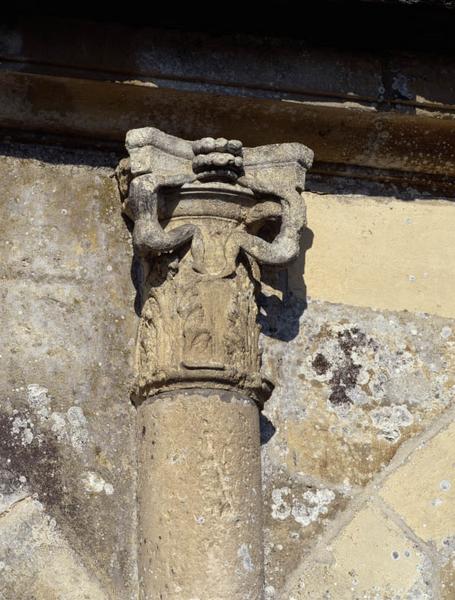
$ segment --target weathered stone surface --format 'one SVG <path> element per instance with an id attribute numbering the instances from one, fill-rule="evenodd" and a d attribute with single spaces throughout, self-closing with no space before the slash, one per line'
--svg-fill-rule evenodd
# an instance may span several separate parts
<path id="1" fill-rule="evenodd" d="M 266 406 L 265 414 L 279 429 L 267 447 L 267 453 L 278 457 L 281 448 L 280 464 L 296 474 L 303 470 L 308 475 L 340 485 L 347 481 L 349 485 L 362 485 L 393 456 L 397 447 L 406 439 L 426 427 L 433 417 L 451 405 L 455 392 L 453 374 L 455 355 L 454 329 L 452 321 L 421 314 L 383 312 L 318 302 L 310 302 L 307 309 L 292 295 L 285 300 L 284 310 L 269 322 L 269 329 L 264 329 L 264 362 L 268 367 L 268 373 L 279 382 L 271 400 Z M 273 306 L 273 298 L 269 298 L 266 303 Z"/>
<path id="2" fill-rule="evenodd" d="M 453 518 L 449 501 L 454 484 L 447 474 L 451 453 L 448 424 L 454 393 L 454 320 L 417 312 L 389 312 L 384 307 L 450 314 L 451 246 L 448 230 L 454 206 L 448 202 L 403 202 L 389 199 L 390 188 L 370 185 L 355 188 L 345 179 L 334 196 L 307 195 L 314 246 L 306 253 L 305 279 L 311 303 L 290 294 L 288 288 L 302 295 L 302 262 L 293 267 L 287 288 L 284 276 L 275 277 L 280 286 L 262 302 L 264 373 L 279 383 L 266 407 L 263 434 L 266 597 L 287 600 L 312 592 L 322 599 L 328 588 L 333 598 L 454 597 Z M 91 598 L 136 599 L 134 410 L 129 408 L 137 320 L 128 257 L 131 255 L 129 235 L 119 217 L 119 200 L 112 176 L 117 157 L 85 152 L 2 147 L 0 174 L 4 184 L 1 248 L 0 588 L 5 600 L 84 599 L 83 592 Z M 413 269 L 428 262 L 420 279 L 396 290 L 401 275 L 418 275 Z M 403 472 L 410 490 L 409 499 L 392 483 Z M 326 257 L 356 257 L 336 269 Z M 434 473 L 420 462 L 426 452 L 434 456 Z M 317 278 L 330 270 L 334 288 Z M 319 296 L 339 300 L 344 306 L 316 301 Z M 438 487 L 444 480 L 453 483 L 449 490 Z M 403 568 L 402 581 L 397 582 L 396 569 Z M 355 308 L 354 303 L 384 308 Z M 384 586 L 381 590 L 376 573 L 382 574 Z"/>
<path id="3" fill-rule="evenodd" d="M 269 597 L 303 598 L 389 599 L 402 598 L 417 598 L 427 600 L 453 597 L 453 518 L 448 510 L 439 521 L 430 516 L 427 505 L 436 506 L 431 502 L 422 502 L 422 498 L 433 491 L 434 475 L 422 468 L 426 461 L 434 459 L 437 450 L 447 450 L 447 444 L 453 435 L 453 408 L 451 408 L 414 439 L 408 440 L 385 469 L 364 491 L 357 493 L 344 511 L 326 527 L 314 542 L 311 552 L 292 573 L 281 595 L 276 596 L 274 588 L 269 585 Z M 418 519 L 405 521 L 402 515 L 416 497 L 417 514 L 428 523 Z M 444 527 L 447 536 L 439 545 L 436 539 Z M 436 473 L 444 460 L 439 453 L 436 462 Z M 449 491 L 448 482 L 444 479 L 442 489 Z M 411 485 L 408 489 L 407 474 L 412 476 Z M 426 526 L 430 532 L 426 536 Z M 415 483 L 414 474 L 419 483 Z"/>
<path id="4" fill-rule="evenodd" d="M 421 552 L 418 546 L 411 540 L 389 519 L 376 508 L 367 506 L 357 514 L 345 529 L 333 542 L 305 564 L 299 573 L 298 583 L 287 591 L 285 597 L 295 600 L 311 599 L 326 600 L 357 600 L 366 599 L 391 600 L 397 598 L 417 598 L 430 600 L 433 596 L 431 584 L 428 577 L 431 572 L 431 564 Z"/>
<path id="5" fill-rule="evenodd" d="M 414 451 L 406 463 L 394 472 L 389 478 L 382 489 L 381 496 L 405 521 L 412 530 L 423 540 L 432 543 L 438 551 L 450 552 L 455 559 L 455 463 L 454 459 L 455 437 L 455 426 L 453 424 Z"/>
<path id="6" fill-rule="evenodd" d="M 0 544 L 0 598 L 30 600 L 49 598 L 63 600 L 108 600 L 111 596 L 98 579 L 95 570 L 87 567 L 84 560 L 74 550 L 59 530 L 54 519 L 45 513 L 40 502 L 26 496 L 11 504 L 0 516 L 1 529 Z"/>
<path id="7" fill-rule="evenodd" d="M 268 584 L 278 595 L 288 573 L 297 566 L 302 558 L 313 551 L 315 542 L 328 525 L 340 519 L 369 482 L 376 480 L 404 442 L 423 432 L 452 405 L 455 391 L 453 373 L 455 350 L 453 321 L 421 314 L 383 312 L 310 301 L 307 306 L 289 292 L 281 302 L 271 291 L 265 301 L 264 334 L 263 338 L 265 371 L 279 383 L 263 412 L 271 424 L 269 430 L 273 435 L 263 447 L 266 555 L 266 573 Z M 428 481 L 423 480 L 423 489 L 433 490 Z M 413 499 L 409 495 L 409 509 L 412 513 Z M 442 526 L 448 536 L 450 528 Z"/>
<path id="8" fill-rule="evenodd" d="M 283 268 L 298 256 L 306 214 L 302 194 L 306 171 L 312 160 L 312 151 L 301 144 L 279 144 L 245 149 L 239 140 L 205 138 L 190 142 L 149 127 L 128 132 L 126 143 L 130 161 L 121 161 L 117 172 L 124 210 L 133 222 L 133 245 L 142 267 L 142 306 L 137 348 L 137 382 L 135 399 L 139 412 L 140 446 L 138 500 L 140 584 L 140 598 L 188 598 L 262 600 L 264 582 L 262 500 L 257 403 L 261 407 L 274 387 L 260 375 L 259 333 L 257 299 L 260 282 L 259 263 Z M 260 231 L 278 220 L 279 231 L 269 240 Z M 169 470 L 169 446 L 177 458 Z M 171 501 L 172 509 L 163 508 Z"/>
<path id="9" fill-rule="evenodd" d="M 124 259 L 130 248 L 129 236 L 118 213 L 119 200 L 111 165 L 113 157 L 88 153 L 79 154 L 61 150 L 34 150 L 31 157 L 26 147 L 3 147 L 0 162 L 0 176 L 3 183 L 3 200 L 1 241 L 0 292 L 2 298 L 0 384 L 2 399 L 0 413 L 0 446 L 2 481 L 23 482 L 28 491 L 43 507 L 41 520 L 51 520 L 63 541 L 55 543 L 77 554 L 81 563 L 91 565 L 84 578 L 88 590 L 101 587 L 110 598 L 135 598 L 135 521 L 134 410 L 129 401 L 131 361 L 136 325 L 129 261 Z M 25 539 L 19 539 L 16 551 L 13 543 L 4 559 L 5 572 L 28 581 Z M 50 544 L 47 559 L 38 553 L 31 573 L 37 573 L 43 564 L 48 569 L 58 569 L 58 553 Z M 34 598 L 59 598 L 37 588 Z M 5 594 L 6 600 L 19 598 L 10 589 Z M 67 581 L 66 598 L 73 598 Z M 78 589 L 79 574 L 71 585 Z M 90 588 L 92 573 L 95 588 Z"/>
<path id="10" fill-rule="evenodd" d="M 455 563 L 453 559 L 449 559 L 440 571 L 439 575 L 440 581 L 440 594 L 441 600 L 451 600 L 455 595 Z"/>
<path id="11" fill-rule="evenodd" d="M 238 19 L 233 34 L 219 35 L 150 29 L 132 24 L 96 23 L 45 19 L 37 25 L 35 16 L 29 16 L 29 22 L 3 24 L 0 41 L 5 62 L 1 75 L 2 127 L 27 136 L 26 129 L 100 140 L 108 143 L 115 139 L 122 145 L 126 131 L 149 122 L 177 135 L 190 138 L 205 135 L 226 135 L 239 138 L 249 145 L 304 140 L 314 151 L 325 173 L 329 162 L 335 171 L 342 164 L 400 170 L 394 174 L 398 179 L 414 177 L 416 172 L 440 173 L 439 185 L 453 170 L 454 56 L 403 52 L 403 36 L 412 30 L 417 42 L 426 39 L 407 26 L 399 26 L 394 18 L 383 27 L 356 27 L 355 20 L 350 21 L 356 37 L 363 32 L 370 39 L 375 28 L 384 46 L 384 54 L 333 46 L 333 33 L 328 34 L 325 15 L 319 21 L 320 30 L 327 33 L 330 43 L 313 46 L 307 40 L 239 36 Z M 329 2 L 334 29 L 347 44 L 346 24 L 340 27 L 332 13 L 336 6 L 346 16 L 346 6 Z M 444 38 L 440 25 L 447 27 L 451 41 L 451 26 L 444 16 L 430 42 L 431 49 Z M 390 54 L 391 25 L 395 25 L 399 42 Z M 272 8 L 274 21 L 281 14 Z M 261 6 L 261 23 L 266 6 Z M 429 23 L 425 16 L 425 34 Z M 289 11 L 283 10 L 286 19 Z"/>
<path id="12" fill-rule="evenodd" d="M 153 127 L 145 127 L 128 132 L 126 142 L 130 160 L 120 162 L 117 173 L 125 213 L 133 222 L 133 244 L 142 268 L 141 294 L 142 300 L 137 359 L 137 400 L 159 392 L 194 387 L 206 387 L 238 390 L 256 399 L 260 406 L 271 393 L 271 384 L 260 377 L 256 296 L 260 278 L 259 263 L 283 268 L 297 257 L 300 251 L 301 232 L 305 223 L 305 207 L 302 195 L 306 172 L 312 161 L 312 151 L 301 144 L 277 144 L 245 149 L 240 141 L 206 137 L 192 142 L 169 135 Z M 261 227 L 271 226 L 278 219 L 279 230 L 271 241 L 261 234 Z"/>
<path id="13" fill-rule="evenodd" d="M 138 408 L 139 477 L 138 481 L 141 599 L 172 599 L 228 600 L 235 598 L 246 600 L 261 600 L 263 583 L 262 520 L 261 476 L 259 442 L 259 415 L 254 401 L 231 392 L 217 391 L 206 389 L 161 395 Z"/>

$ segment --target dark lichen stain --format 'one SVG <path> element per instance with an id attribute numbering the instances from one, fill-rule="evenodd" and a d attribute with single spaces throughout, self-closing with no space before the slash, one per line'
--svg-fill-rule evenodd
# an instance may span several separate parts
<path id="1" fill-rule="evenodd" d="M 344 388 L 341 386 L 336 386 L 333 390 L 329 396 L 329 400 L 332 404 L 339 405 L 350 403 L 352 403 L 352 401 L 347 395 Z"/>
<path id="2" fill-rule="evenodd" d="M 357 347 L 366 345 L 367 341 L 366 335 L 357 328 L 351 328 L 338 333 L 337 335 L 340 347 L 343 351 L 346 357 L 350 357 L 352 350 Z"/>
<path id="3" fill-rule="evenodd" d="M 15 417 L 27 419 L 27 415 L 18 413 L 12 416 L 0 412 L 0 459 L 7 468 L 18 477 L 25 476 L 29 486 L 44 504 L 51 506 L 60 505 L 63 499 L 62 488 L 59 478 L 59 456 L 56 444 L 51 440 L 34 437 L 31 443 L 27 445 L 23 445 L 20 434 L 12 434 L 12 422 Z"/>
<path id="4" fill-rule="evenodd" d="M 329 400 L 333 405 L 340 405 L 352 403 L 352 401 L 346 391 L 352 389 L 356 386 L 359 373 L 361 367 L 353 362 L 352 357 L 352 353 L 355 348 L 369 346 L 375 351 L 379 348 L 377 344 L 373 339 L 368 339 L 364 332 L 354 327 L 337 333 L 338 344 L 344 355 L 344 359 L 341 365 L 335 369 L 329 382 L 331 389 Z M 331 367 L 329 360 L 322 353 L 318 353 L 314 359 L 312 365 L 315 371 L 319 375 L 324 375 Z"/>
<path id="5" fill-rule="evenodd" d="M 326 373 L 329 369 L 330 368 L 330 364 L 329 362 L 323 354 L 319 353 L 318 353 L 314 359 L 312 363 L 312 365 L 314 369 L 318 375 L 322 375 Z"/>
<path id="6" fill-rule="evenodd" d="M 335 370 L 330 381 L 332 391 L 329 397 L 329 401 L 333 404 L 338 405 L 353 403 L 345 391 L 355 387 L 360 369 L 360 365 L 353 364 L 352 355 L 352 351 L 357 347 L 366 345 L 367 341 L 366 335 L 357 328 L 350 328 L 337 333 L 339 345 L 344 354 L 345 358 L 343 363 L 339 368 Z"/>
<path id="7" fill-rule="evenodd" d="M 29 416 L 27 412 L 16 411 L 13 415 L 0 413 L 0 461 L 17 479 L 21 476 L 26 477 L 27 486 L 51 512 L 58 511 L 65 514 L 66 518 L 77 521 L 80 510 L 79 502 L 67 492 L 70 485 L 68 477 L 71 472 L 67 457 L 62 457 L 56 440 L 52 438 L 52 434 L 47 434 L 33 430 L 34 437 L 30 444 L 23 445 L 21 433 L 13 434 L 12 427 L 13 420 L 17 417 L 27 420 Z"/>
<path id="8" fill-rule="evenodd" d="M 0 464 L 5 466 L 16 489 L 19 487 L 21 475 L 26 478 L 25 486 L 45 507 L 47 513 L 55 516 L 66 535 L 70 535 L 74 546 L 79 551 L 84 552 L 89 546 L 94 561 L 100 560 L 99 550 L 102 546 L 94 538 L 94 531 L 100 528 L 99 515 L 93 514 L 93 507 L 100 502 L 100 498 L 94 497 L 88 505 L 83 490 L 73 481 L 80 471 L 79 457 L 70 451 L 66 452 L 59 443 L 53 432 L 38 427 L 36 423 L 32 430 L 34 435 L 31 443 L 24 445 L 22 439 L 22 431 L 17 433 L 13 432 L 13 422 L 16 417 L 26 420 L 30 420 L 30 414 L 25 410 L 16 410 L 13 415 L 0 411 Z"/>

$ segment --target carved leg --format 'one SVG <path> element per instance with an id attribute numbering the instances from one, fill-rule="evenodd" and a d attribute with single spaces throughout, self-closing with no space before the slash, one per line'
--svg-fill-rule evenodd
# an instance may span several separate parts
<path id="1" fill-rule="evenodd" d="M 238 184 L 264 196 L 276 195 L 280 200 L 282 209 L 281 217 L 282 221 L 280 232 L 272 242 L 268 242 L 256 236 L 243 232 L 236 232 L 235 238 L 241 248 L 260 263 L 270 265 L 286 265 L 298 256 L 300 249 L 300 234 L 305 222 L 305 208 L 303 200 L 297 189 L 282 189 L 279 193 L 259 185 L 252 179 L 246 176 L 239 178 Z"/>
<path id="2" fill-rule="evenodd" d="M 140 256 L 153 255 L 172 251 L 190 240 L 195 235 L 197 227 L 191 225 L 185 225 L 176 228 L 170 232 L 165 232 L 158 220 L 158 196 L 159 190 L 165 187 L 177 187 L 194 180 L 194 177 L 174 177 L 158 180 L 151 174 L 138 177 L 132 181 L 130 188 L 129 207 L 135 218 L 135 224 L 133 232 L 133 243 L 136 253 Z"/>

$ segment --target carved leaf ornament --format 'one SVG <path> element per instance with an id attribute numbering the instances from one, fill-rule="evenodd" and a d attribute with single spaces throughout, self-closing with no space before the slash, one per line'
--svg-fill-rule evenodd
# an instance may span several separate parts
<path id="1" fill-rule="evenodd" d="M 260 277 L 258 264 L 285 266 L 298 256 L 301 230 L 305 224 L 305 208 L 302 196 L 305 174 L 312 162 L 313 152 L 302 144 L 294 143 L 245 148 L 239 140 L 205 138 L 192 142 L 180 139 L 153 128 L 143 128 L 128 132 L 126 144 L 130 158 L 119 165 L 118 178 L 124 198 L 124 212 L 134 221 L 133 246 L 144 265 L 143 302 L 137 349 L 137 399 L 141 401 L 157 392 L 184 387 L 216 387 L 241 389 L 261 405 L 274 387 L 261 377 L 255 292 Z M 270 221 L 280 221 L 279 231 L 270 242 L 258 234 L 259 227 Z"/>

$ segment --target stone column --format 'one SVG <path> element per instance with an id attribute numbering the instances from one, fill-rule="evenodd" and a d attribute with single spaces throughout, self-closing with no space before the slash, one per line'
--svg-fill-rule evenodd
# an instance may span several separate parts
<path id="1" fill-rule="evenodd" d="M 122 162 L 117 173 L 124 198 L 124 212 L 134 221 L 133 244 L 142 265 L 141 316 L 136 352 L 137 378 L 133 397 L 138 408 L 139 474 L 139 563 L 142 600 L 260 600 L 263 596 L 263 566 L 262 509 L 259 434 L 259 411 L 274 387 L 260 375 L 256 294 L 261 282 L 259 264 L 285 266 L 299 253 L 299 237 L 306 218 L 301 194 L 306 170 L 312 162 L 312 151 L 300 144 L 283 144 L 244 149 L 239 141 L 207 138 L 192 142 L 169 136 L 151 127 L 128 132 L 126 143 L 130 158 Z M 278 233 L 271 240 L 262 235 L 267 221 L 279 223 Z"/>

